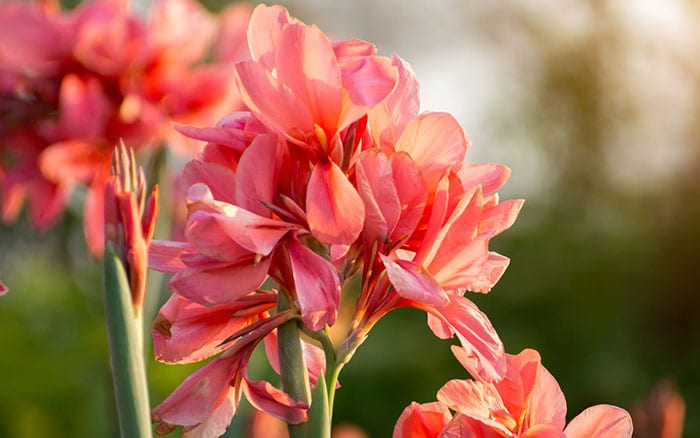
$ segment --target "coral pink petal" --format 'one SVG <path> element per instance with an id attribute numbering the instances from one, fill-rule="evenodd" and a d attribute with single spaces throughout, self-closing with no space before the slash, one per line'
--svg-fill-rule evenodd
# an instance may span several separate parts
<path id="1" fill-rule="evenodd" d="M 633 429 L 631 417 L 626 410 L 610 405 L 596 405 L 585 410 L 571 421 L 564 431 L 567 438 L 631 438 Z"/>
<path id="2" fill-rule="evenodd" d="M 229 385 L 231 380 L 239 370 L 240 361 L 236 356 L 218 358 L 210 362 L 190 375 L 159 405 L 152 412 L 153 422 L 162 423 L 173 425 L 196 426 L 206 421 L 228 397 L 233 388 Z"/>
<path id="3" fill-rule="evenodd" d="M 296 401 L 284 392 L 276 388 L 269 383 L 264 381 L 252 381 L 245 378 L 242 382 L 242 387 L 248 401 L 257 409 L 268 413 L 284 421 L 289 424 L 298 424 L 307 420 L 307 414 L 308 406 L 305 402 Z"/>
<path id="4" fill-rule="evenodd" d="M 292 21 L 287 10 L 283 7 L 278 5 L 268 6 L 260 3 L 252 12 L 247 33 L 248 44 L 253 60 L 261 62 L 269 71 L 273 69 L 272 59 L 275 48 L 280 35 L 285 25 Z"/>
<path id="5" fill-rule="evenodd" d="M 558 383 L 549 371 L 540 364 L 536 379 L 529 397 L 529 412 L 532 423 L 551 424 L 562 430 L 566 423 L 566 415 L 567 407 L 565 397 Z"/>
<path id="6" fill-rule="evenodd" d="M 419 169 L 415 163 L 408 154 L 401 152 L 394 154 L 391 158 L 392 172 L 398 197 L 401 207 L 401 213 L 394 229 L 391 233 L 391 237 L 395 240 L 404 239 L 409 236 L 412 235 L 421 219 L 424 211 L 428 195 L 427 190 Z"/>
<path id="7" fill-rule="evenodd" d="M 328 244 L 349 244 L 355 241 L 363 227 L 365 218 L 365 208 L 362 199 L 339 167 L 334 162 L 328 163 L 317 163 L 312 173 L 307 187 L 306 210 L 308 223 L 312 234 L 322 242 Z"/>
<path id="8" fill-rule="evenodd" d="M 493 286 L 497 283 L 510 263 L 510 259 L 494 252 L 489 252 L 486 260 L 481 263 L 477 270 L 470 270 L 471 275 L 462 277 L 463 283 L 468 285 L 467 289 L 473 292 L 486 293 L 490 291 Z"/>
<path id="9" fill-rule="evenodd" d="M 187 267 L 182 258 L 183 254 L 192 250 L 192 246 L 184 242 L 177 242 L 158 240 L 153 240 L 149 248 L 149 268 L 162 272 L 169 273 L 175 273 Z"/>
<path id="10" fill-rule="evenodd" d="M 294 141 L 306 141 L 306 136 L 315 131 L 314 120 L 311 112 L 303 98 L 295 94 L 287 87 L 282 84 L 267 70 L 261 64 L 251 61 L 237 63 L 235 67 L 237 81 L 241 95 L 245 104 L 249 107 L 252 113 L 275 132 L 281 134 Z"/>
<path id="11" fill-rule="evenodd" d="M 390 280 L 395 289 L 397 294 L 404 298 L 429 305 L 438 307 L 446 305 L 450 300 L 447 295 L 430 273 L 421 266 L 411 261 L 405 260 L 394 260 L 382 254 L 380 254 Z"/>
<path id="12" fill-rule="evenodd" d="M 236 170 L 235 180 L 236 205 L 261 216 L 269 216 L 270 210 L 264 206 L 263 202 L 271 204 L 273 196 L 275 180 L 277 175 L 276 169 L 278 165 L 277 157 L 278 137 L 269 133 L 268 135 L 258 135 L 248 148 L 243 152 Z"/>
<path id="13" fill-rule="evenodd" d="M 327 138 L 331 138 L 338 129 L 338 124 L 341 107 L 342 86 L 340 70 L 337 64 L 331 43 L 325 35 L 315 26 L 309 26 L 299 23 L 286 25 L 280 36 L 275 49 L 275 62 L 279 80 L 304 102 L 311 114 L 315 123 L 324 129 Z"/>
<path id="14" fill-rule="evenodd" d="M 466 298 L 456 295 L 451 295 L 449 304 L 442 307 L 424 309 L 448 324 L 456 334 L 466 352 L 464 358 L 460 361 L 473 377 L 489 382 L 500 380 L 506 371 L 505 351 L 501 341 L 486 315 L 477 308 L 475 304 Z"/>
<path id="15" fill-rule="evenodd" d="M 313 331 L 321 330 L 326 324 L 331 325 L 335 322 L 340 300 L 340 286 L 337 271 L 331 263 L 294 239 L 290 239 L 287 246 L 294 279 L 294 284 L 300 308 L 302 320 L 307 327 Z"/>
<path id="16" fill-rule="evenodd" d="M 401 206 L 392 175 L 392 169 L 386 156 L 376 151 L 367 151 L 361 154 L 355 165 L 356 178 L 358 192 L 364 203 L 366 211 L 364 234 L 365 239 L 370 242 L 377 240 L 382 242 L 387 241 L 389 234 L 394 228 L 401 212 Z"/>
<path id="17" fill-rule="evenodd" d="M 563 431 L 559 427 L 547 424 L 540 424 L 529 428 L 522 434 L 519 436 L 522 438 L 567 438 Z"/>
<path id="18" fill-rule="evenodd" d="M 387 148 L 392 151 L 408 123 L 418 115 L 420 103 L 419 96 L 419 85 L 409 65 L 399 57 L 395 55 L 391 59 L 392 65 L 396 67 L 398 72 L 398 78 L 395 88 L 387 98 L 370 110 L 369 114 L 369 122 L 372 127 L 372 135 L 377 146 L 386 152 Z"/>
<path id="19" fill-rule="evenodd" d="M 405 408 L 397 421 L 393 431 L 392 438 L 437 438 L 450 421 L 452 419 L 452 415 L 447 407 L 443 404 L 437 402 L 422 404 L 412 402 L 409 406 Z"/>
<path id="20" fill-rule="evenodd" d="M 333 41 L 333 49 L 337 60 L 342 69 L 347 66 L 346 63 L 352 64 L 356 58 L 360 57 L 369 56 L 376 54 L 376 47 L 371 43 L 357 39 L 351 39 L 349 40 Z"/>
<path id="21" fill-rule="evenodd" d="M 222 436 L 226 431 L 230 425 L 231 421 L 237 410 L 238 401 L 236 399 L 235 391 L 231 388 L 228 393 L 215 410 L 201 423 L 196 426 L 184 426 L 182 436 L 184 438 L 214 438 Z"/>
<path id="22" fill-rule="evenodd" d="M 201 128 L 175 123 L 173 125 L 176 130 L 183 135 L 190 138 L 229 147 L 241 153 L 247 146 L 247 135 L 242 129 L 222 127 L 213 127 Z"/>
<path id="23" fill-rule="evenodd" d="M 99 81 L 95 78 L 85 79 L 73 74 L 69 74 L 63 78 L 60 91 L 60 109 L 59 113 L 60 125 L 63 135 L 69 138 L 78 138 L 91 140 L 102 136 L 106 128 L 106 124 L 109 113 L 110 103 L 105 94 Z"/>
<path id="24" fill-rule="evenodd" d="M 64 206 L 70 191 L 69 184 L 54 184 L 48 181 L 42 180 L 36 183 L 30 190 L 31 203 L 29 209 L 29 216 L 33 226 L 40 230 L 45 229 L 53 223 L 63 211 Z M 10 204 L 14 202 L 10 200 L 7 205 L 2 205 L 3 215 L 7 212 L 6 207 L 11 211 L 14 206 Z"/>
<path id="25" fill-rule="evenodd" d="M 96 171 L 99 167 L 95 163 L 101 163 L 105 169 L 105 180 L 108 173 L 109 159 L 109 155 L 97 152 L 94 144 L 86 141 L 78 140 L 71 140 L 52 144 L 44 149 L 39 157 L 39 164 L 42 174 L 49 180 L 57 183 L 64 182 L 72 183 L 76 182 L 87 183 L 95 177 Z"/>
<path id="26" fill-rule="evenodd" d="M 245 259 L 251 258 L 253 252 L 241 246 L 229 235 L 221 224 L 221 215 L 201 211 L 197 211 L 191 214 L 185 228 L 185 234 L 188 239 L 196 249 L 197 255 L 207 257 L 221 261 L 235 262 Z"/>
<path id="27" fill-rule="evenodd" d="M 216 262 L 186 269 L 175 274 L 169 282 L 170 289 L 193 301 L 206 306 L 231 303 L 255 290 L 265 281 L 270 263 L 270 258 L 264 258 L 256 263 L 253 259 L 245 260 L 234 264 L 223 262 Z"/>
<path id="28" fill-rule="evenodd" d="M 485 426 L 509 436 L 511 431 L 517 426 L 516 420 L 511 417 L 494 386 L 489 384 L 473 380 L 462 380 L 452 379 L 440 388 L 437 394 L 437 399 L 451 409 L 481 423 Z"/>
<path id="29" fill-rule="evenodd" d="M 220 19 L 219 29 L 214 46 L 214 58 L 218 61 L 224 61 L 235 62 L 250 59 L 250 53 L 248 47 L 246 35 L 252 12 L 252 5 L 245 3 L 233 3 L 222 10 L 219 15 Z"/>
<path id="30" fill-rule="evenodd" d="M 414 159 L 423 174 L 429 188 L 434 188 L 447 169 L 461 165 L 465 158 L 469 143 L 462 128 L 454 117 L 447 113 L 424 113 L 417 117 L 407 125 L 396 146 L 396 151 L 405 151 Z"/>
<path id="31" fill-rule="evenodd" d="M 89 187 L 85 200 L 84 211 L 84 221 L 83 226 L 89 253 L 94 257 L 100 257 L 104 251 L 105 245 L 105 223 L 104 188 L 105 180 L 100 178 L 96 178 Z"/>
<path id="32" fill-rule="evenodd" d="M 498 234 L 512 226 L 516 219 L 521 209 L 524 202 L 523 200 L 507 200 L 489 208 L 485 208 L 479 227 L 479 233 L 488 233 L 493 235 Z"/>
<path id="33" fill-rule="evenodd" d="M 155 356 L 158 361 L 169 363 L 189 363 L 202 360 L 220 352 L 229 347 L 229 345 L 220 345 L 230 335 L 236 332 L 249 322 L 246 318 L 231 318 L 232 314 L 241 309 L 240 304 L 213 306 L 203 306 L 174 293 L 161 309 L 155 320 L 152 332 Z"/>
<path id="34" fill-rule="evenodd" d="M 351 63 L 346 60 L 342 73 L 342 81 L 344 89 L 342 111 L 338 123 L 339 130 L 346 127 L 366 114 L 370 109 L 384 100 L 392 91 L 396 84 L 398 74 L 390 59 L 376 56 L 358 57 Z"/>
<path id="35" fill-rule="evenodd" d="M 482 164 L 465 163 L 459 170 L 458 173 L 466 191 L 474 188 L 480 184 L 484 193 L 491 193 L 503 186 L 510 175 L 510 168 L 499 164 L 488 163 Z"/>

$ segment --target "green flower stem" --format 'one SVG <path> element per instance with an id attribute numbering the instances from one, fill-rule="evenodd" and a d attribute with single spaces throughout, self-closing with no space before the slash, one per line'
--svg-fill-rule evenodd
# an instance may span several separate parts
<path id="1" fill-rule="evenodd" d="M 135 317 L 126 272 L 111 243 L 108 243 L 104 257 L 105 304 L 112 372 L 121 436 L 126 438 L 152 437 L 147 383 L 143 353 L 143 340 L 141 319 Z"/>
<path id="2" fill-rule="evenodd" d="M 302 349 L 297 322 L 294 318 L 278 327 L 278 350 L 282 388 L 289 396 L 296 400 L 311 404 L 311 396 L 308 375 Z M 297 425 L 288 425 L 290 438 L 301 438 L 309 436 L 307 422 Z M 279 292 L 277 310 L 281 312 L 290 309 L 292 305 L 286 292 L 283 290 Z"/>

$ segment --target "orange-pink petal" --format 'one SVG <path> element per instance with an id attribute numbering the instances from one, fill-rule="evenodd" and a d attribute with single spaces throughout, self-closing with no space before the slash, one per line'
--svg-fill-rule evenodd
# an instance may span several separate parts
<path id="1" fill-rule="evenodd" d="M 392 438 L 437 438 L 450 421 L 452 419 L 452 415 L 449 410 L 444 404 L 436 402 L 423 404 L 412 402 L 409 406 L 405 408 L 397 421 L 393 431 Z"/>
<path id="2" fill-rule="evenodd" d="M 607 405 L 596 405 L 585 410 L 574 418 L 564 430 L 567 438 L 628 438 L 632 436 L 633 427 L 630 415 L 625 410 L 615 406 Z"/>
<path id="3" fill-rule="evenodd" d="M 405 151 L 411 156 L 421 170 L 429 188 L 434 188 L 447 169 L 461 165 L 465 158 L 469 143 L 462 128 L 454 117 L 447 113 L 432 112 L 419 115 L 407 125 L 395 147 L 397 151 Z"/>
<path id="4" fill-rule="evenodd" d="M 431 274 L 418 264 L 408 260 L 394 260 L 382 254 L 379 254 L 386 269 L 387 274 L 398 295 L 405 298 L 421 303 L 438 307 L 448 304 L 449 300 L 448 296 Z"/>
<path id="5" fill-rule="evenodd" d="M 306 326 L 313 331 L 319 331 L 326 325 L 332 325 L 335 321 L 340 300 L 340 287 L 337 270 L 331 263 L 305 246 L 295 239 L 290 239 L 287 245 L 294 281 L 295 290 L 299 303 L 302 320 Z"/>
<path id="6" fill-rule="evenodd" d="M 316 163 L 309 180 L 306 196 L 306 211 L 308 223 L 312 234 L 323 243 L 330 244 L 349 244 L 355 241 L 363 228 L 365 217 L 365 208 L 361 198 L 340 168 L 334 162 Z"/>

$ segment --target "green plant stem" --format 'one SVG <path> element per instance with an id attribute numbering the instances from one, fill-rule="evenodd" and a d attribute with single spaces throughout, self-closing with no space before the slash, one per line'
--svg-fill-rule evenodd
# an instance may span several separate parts
<path id="1" fill-rule="evenodd" d="M 278 327 L 278 350 L 282 388 L 293 399 L 304 402 L 310 405 L 311 398 L 308 375 L 302 349 L 297 322 L 294 318 Z M 288 425 L 290 438 L 301 438 L 308 437 L 308 427 L 306 423 L 295 425 Z M 293 308 L 286 291 L 281 290 L 278 295 L 277 311 L 281 312 Z"/>
<path id="2" fill-rule="evenodd" d="M 145 367 L 143 355 L 143 340 L 141 318 L 135 318 L 126 272 L 111 243 L 108 243 L 104 257 L 105 306 L 112 372 L 121 436 L 125 438 L 134 438 L 151 437 L 150 411 Z"/>

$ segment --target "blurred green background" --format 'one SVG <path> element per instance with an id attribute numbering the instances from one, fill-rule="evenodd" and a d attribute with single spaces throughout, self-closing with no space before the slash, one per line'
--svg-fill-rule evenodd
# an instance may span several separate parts
<path id="1" fill-rule="evenodd" d="M 503 1 L 497 5 L 468 1 L 361 1 L 343 3 L 302 0 L 282 3 L 296 16 L 338 38 L 359 37 L 376 43 L 381 54 L 397 53 L 412 64 L 422 87 L 423 109 L 453 111 L 473 141 L 469 161 L 506 163 L 514 172 L 501 197 L 527 199 L 516 226 L 494 240 L 491 247 L 511 258 L 511 266 L 491 294 L 470 296 L 488 314 L 511 354 L 527 347 L 536 348 L 567 396 L 570 418 L 591 404 L 608 403 L 630 408 L 662 378 L 674 379 L 687 403 L 685 436 L 700 436 L 700 376 L 700 122 L 700 9 L 695 1 Z M 0 437 L 77 437 L 114 436 L 116 426 L 111 395 L 99 265 L 86 259 L 79 217 L 80 199 L 56 227 L 38 235 L 24 221 L 0 228 L 0 273 L 11 290 L 0 302 Z M 428 402 L 447 379 L 468 377 L 450 353 L 449 342 L 437 340 L 428 330 L 423 313 L 406 309 L 382 319 L 342 374 L 334 421 L 357 424 L 374 437 L 390 436 L 396 418 L 411 401 Z M 194 367 L 151 364 L 152 404 L 161 401 Z M 213 11 L 223 4 L 208 3 Z"/>

